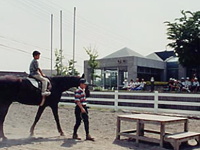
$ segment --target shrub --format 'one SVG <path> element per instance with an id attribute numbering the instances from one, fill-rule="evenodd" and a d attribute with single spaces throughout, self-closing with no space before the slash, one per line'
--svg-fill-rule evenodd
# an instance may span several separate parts
<path id="1" fill-rule="evenodd" d="M 168 82 L 159 81 L 155 81 L 154 84 L 156 86 L 163 86 L 168 84 Z M 152 82 L 148 81 L 147 80 L 146 85 L 151 85 L 151 83 Z"/>

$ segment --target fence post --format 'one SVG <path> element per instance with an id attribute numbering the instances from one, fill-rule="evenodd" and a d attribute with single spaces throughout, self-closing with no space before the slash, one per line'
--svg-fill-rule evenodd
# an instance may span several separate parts
<path id="1" fill-rule="evenodd" d="M 154 94 L 154 113 L 158 113 L 158 91 L 155 91 Z"/>
<path id="2" fill-rule="evenodd" d="M 114 101 L 114 110 L 117 111 L 118 111 L 118 92 L 119 91 L 115 90 Z"/>

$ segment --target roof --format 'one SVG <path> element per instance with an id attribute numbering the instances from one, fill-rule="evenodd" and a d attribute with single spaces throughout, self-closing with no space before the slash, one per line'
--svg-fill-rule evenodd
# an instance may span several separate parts
<path id="1" fill-rule="evenodd" d="M 156 60 L 163 61 L 156 53 L 152 53 L 146 56 L 146 57 L 150 59 Z"/>
<path id="2" fill-rule="evenodd" d="M 168 58 L 172 56 L 176 57 L 175 56 L 175 55 L 174 51 L 163 51 L 159 52 L 154 52 L 164 61 Z"/>
<path id="3" fill-rule="evenodd" d="M 127 57 L 132 56 L 141 57 L 145 57 L 140 54 L 126 47 L 123 48 L 105 57 L 104 56 L 104 60 L 106 58 L 112 58 Z"/>

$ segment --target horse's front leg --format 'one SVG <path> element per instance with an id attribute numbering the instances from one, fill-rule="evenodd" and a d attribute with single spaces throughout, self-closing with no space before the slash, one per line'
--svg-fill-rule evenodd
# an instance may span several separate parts
<path id="1" fill-rule="evenodd" d="M 43 112 L 46 107 L 47 106 L 40 106 L 38 109 L 35 119 L 35 120 L 31 127 L 30 132 L 30 136 L 33 136 L 34 134 L 34 129 L 41 116 Z"/>
<path id="2" fill-rule="evenodd" d="M 58 104 L 52 106 L 50 106 L 52 110 L 54 117 L 55 120 L 57 125 L 58 132 L 59 132 L 61 136 L 64 136 L 64 133 L 61 128 L 58 114 Z"/>

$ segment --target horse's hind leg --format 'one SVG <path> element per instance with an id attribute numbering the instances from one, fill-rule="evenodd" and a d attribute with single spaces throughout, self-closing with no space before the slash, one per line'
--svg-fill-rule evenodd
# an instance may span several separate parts
<path id="1" fill-rule="evenodd" d="M 38 109 L 34 122 L 32 126 L 31 127 L 30 132 L 30 136 L 33 136 L 34 134 L 34 129 L 41 116 L 41 115 L 46 107 L 47 106 L 40 106 Z"/>
<path id="2" fill-rule="evenodd" d="M 3 124 L 8 111 L 10 104 L 0 104 L 0 139 L 3 138 L 1 139 L 6 140 L 7 139 L 4 134 L 3 128 Z"/>

